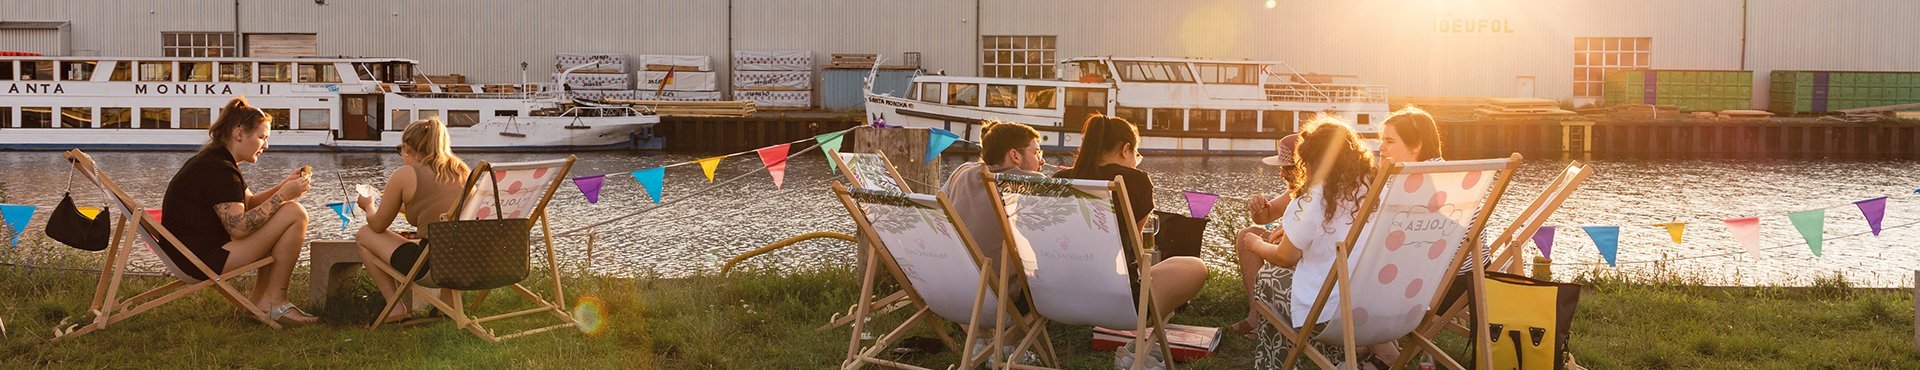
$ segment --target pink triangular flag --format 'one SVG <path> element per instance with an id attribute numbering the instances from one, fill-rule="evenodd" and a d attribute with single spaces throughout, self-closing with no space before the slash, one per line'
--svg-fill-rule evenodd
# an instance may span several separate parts
<path id="1" fill-rule="evenodd" d="M 1759 220 L 1756 216 L 1746 218 L 1723 220 L 1728 230 L 1745 248 L 1753 259 L 1757 261 L 1762 258 L 1760 251 L 1761 237 Z"/>
<path id="2" fill-rule="evenodd" d="M 755 150 L 772 177 L 777 189 L 783 185 L 784 171 L 786 164 L 786 159 L 790 144 L 782 144 Z"/>
<path id="3" fill-rule="evenodd" d="M 1219 197 L 1217 194 L 1194 191 L 1182 191 L 1188 203 L 1190 211 L 1190 217 L 1197 218 L 1206 218 L 1210 213 Z"/>

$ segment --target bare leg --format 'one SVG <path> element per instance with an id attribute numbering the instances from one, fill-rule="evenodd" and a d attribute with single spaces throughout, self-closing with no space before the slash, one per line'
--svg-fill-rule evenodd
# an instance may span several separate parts
<path id="1" fill-rule="evenodd" d="M 257 275 L 257 280 L 250 295 L 255 304 L 264 309 L 275 307 L 289 302 L 286 292 L 293 269 L 297 265 L 300 252 L 303 247 L 309 217 L 299 202 L 289 201 L 283 203 L 260 229 L 244 238 L 230 242 L 224 247 L 230 254 L 222 271 L 227 272 L 271 256 L 275 262 L 264 267 Z M 296 310 L 287 315 L 303 321 L 313 319 Z"/>
<path id="2" fill-rule="evenodd" d="M 1244 289 L 1248 298 L 1248 315 L 1242 324 L 1236 324 L 1236 328 L 1254 328 L 1243 323 L 1258 323 L 1259 317 L 1256 312 L 1258 308 L 1254 292 L 1259 271 L 1265 264 L 1265 260 L 1252 250 L 1260 246 L 1259 238 L 1245 231 L 1238 233 L 1234 244 L 1237 255 L 1239 270 Z"/>
<path id="3" fill-rule="evenodd" d="M 1164 312 L 1168 312 L 1194 298 L 1204 285 L 1209 273 L 1203 262 L 1196 257 L 1180 256 L 1168 258 L 1152 266 L 1149 273 L 1152 274 L 1152 289 L 1155 307 Z"/>
<path id="4" fill-rule="evenodd" d="M 388 302 L 398 298 L 399 293 L 397 280 L 378 268 L 373 267 L 373 263 L 389 264 L 393 253 L 401 245 L 409 241 L 399 234 L 388 230 L 376 231 L 364 226 L 356 234 L 356 242 L 360 247 L 358 251 L 369 276 L 383 296 Z M 402 303 L 394 309 L 395 313 L 389 316 L 396 317 L 404 317 L 409 312 L 406 304 Z M 411 266 L 390 266 L 404 274 Z"/>

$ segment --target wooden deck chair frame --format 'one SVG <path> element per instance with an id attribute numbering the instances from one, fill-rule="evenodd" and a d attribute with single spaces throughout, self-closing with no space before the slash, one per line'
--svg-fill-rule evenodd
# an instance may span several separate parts
<path id="1" fill-rule="evenodd" d="M 564 287 L 559 274 L 548 214 L 545 209 L 576 160 L 576 156 L 570 155 L 563 160 L 493 164 L 483 160 L 471 171 L 463 187 L 464 193 L 450 214 L 461 215 L 469 198 L 479 190 L 476 186 L 483 176 L 492 176 L 492 172 L 499 169 L 535 168 L 561 162 L 558 173 L 554 174 L 529 217 L 540 225 L 540 232 L 545 248 L 545 259 L 553 285 L 553 299 L 550 301 L 518 283 L 502 288 L 510 288 L 535 304 L 534 308 L 484 317 L 475 317 L 469 314 L 456 293 L 451 303 L 433 294 L 431 289 L 415 283 L 415 277 L 420 275 L 420 267 L 426 262 L 432 246 L 424 247 L 415 263 L 403 273 L 383 261 L 366 261 L 366 265 L 372 266 L 403 283 L 397 291 L 395 299 L 389 300 L 369 327 L 373 331 L 384 323 L 384 319 L 407 294 L 418 294 L 458 326 L 489 342 L 495 342 L 569 327 L 578 328 L 578 322 L 565 310 Z M 537 314 L 548 313 L 554 316 L 560 323 L 499 336 L 483 325 L 487 322 Z M 492 290 L 482 290 L 472 306 L 478 306 Z"/>
<path id="2" fill-rule="evenodd" d="M 896 263 L 891 251 L 870 222 L 867 215 L 845 185 L 836 182 L 832 185 L 835 193 L 855 221 L 858 229 L 873 245 L 868 250 L 869 263 L 862 272 L 862 285 L 854 317 L 864 317 L 892 304 L 873 300 L 872 295 L 878 271 L 883 268 L 900 284 L 903 304 L 917 308 L 914 314 L 863 351 L 861 337 L 866 325 L 865 320 L 853 321 L 846 359 L 840 368 L 855 369 L 868 365 L 908 369 L 927 369 L 922 367 L 897 362 L 877 357 L 915 327 L 925 325 L 950 349 L 961 354 L 960 369 L 972 369 L 991 358 L 1000 359 L 1004 364 L 1008 354 L 1000 353 L 1001 333 L 1009 329 L 1003 325 L 1010 323 L 1032 329 L 1045 323 L 1035 315 L 1007 319 L 1003 314 L 1013 309 L 1003 292 L 1008 289 L 997 276 L 989 271 L 981 271 L 972 304 L 973 312 L 967 324 L 963 325 L 966 335 L 962 342 L 956 344 L 947 330 L 948 321 L 936 315 L 901 267 Z M 987 261 L 947 199 L 943 195 L 934 194 L 941 211 L 952 224 L 956 233 L 978 266 L 985 266 Z M 996 292 L 998 297 L 992 329 L 994 339 L 986 352 L 973 354 L 972 341 L 980 335 L 983 303 L 988 291 Z M 1058 363 L 1049 347 L 1041 353 L 1043 362 Z"/>
<path id="3" fill-rule="evenodd" d="M 1403 173 L 1406 164 L 1389 162 L 1376 170 L 1354 219 L 1357 223 L 1337 245 L 1333 267 L 1326 284 L 1321 287 L 1302 327 L 1294 328 L 1275 314 L 1274 307 L 1264 302 L 1257 302 L 1261 307 L 1256 312 L 1281 333 L 1283 339 L 1293 344 L 1281 367 L 1291 369 L 1303 354 L 1322 368 L 1339 368 L 1325 355 L 1308 343 L 1315 340 L 1317 322 L 1333 289 L 1339 288 L 1342 299 L 1336 309 L 1342 312 L 1337 324 L 1343 333 L 1344 363 L 1346 369 L 1357 370 L 1359 362 L 1354 335 L 1351 277 L 1349 263 L 1350 255 L 1366 229 L 1367 221 L 1380 205 L 1382 192 L 1389 178 Z M 1506 165 L 1499 170 L 1487 196 L 1463 239 L 1462 244 L 1447 266 L 1446 273 L 1436 287 L 1444 292 L 1464 261 L 1486 259 L 1477 243 L 1492 212 L 1497 205 L 1521 159 L 1518 153 L 1506 158 Z M 1390 367 L 1398 370 L 1422 353 L 1431 354 L 1442 365 L 1452 369 L 1465 369 L 1458 362 L 1439 349 L 1430 336 L 1421 330 L 1438 319 L 1430 309 L 1423 321 L 1399 340 L 1414 342 L 1415 350 L 1403 353 Z M 1472 263 L 1471 294 L 1481 291 L 1485 273 L 1482 263 Z M 1484 330 L 1473 339 L 1481 357 L 1489 356 L 1489 338 Z M 1445 294 L 1434 294 L 1428 307 L 1438 307 Z M 1430 172 L 1443 172 L 1451 167 L 1442 165 L 1431 167 Z M 1475 311 L 1484 312 L 1484 301 L 1476 301 Z M 1485 326 L 1484 317 L 1476 317 L 1476 325 Z"/>
<path id="4" fill-rule="evenodd" d="M 884 165 L 888 176 L 900 189 L 885 189 L 873 184 L 867 184 L 853 168 L 841 157 L 842 153 L 836 153 L 828 156 L 838 170 L 852 187 L 856 188 L 886 190 L 896 190 L 906 193 L 912 193 L 911 187 L 898 172 L 882 150 L 876 150 L 864 154 L 877 156 Z M 885 315 L 895 311 L 905 306 L 906 293 L 902 291 L 897 291 L 878 300 L 874 306 L 879 308 L 871 311 L 871 315 Z M 856 317 L 866 317 L 862 315 L 854 315 L 856 307 L 849 307 L 844 315 L 838 313 L 827 323 L 816 330 L 823 331 L 846 325 L 854 321 Z"/>
<path id="5" fill-rule="evenodd" d="M 1533 201 L 1489 246 L 1493 258 L 1489 269 L 1517 275 L 1523 275 L 1521 258 L 1525 245 L 1546 221 L 1579 187 L 1592 172 L 1585 164 L 1575 161 L 1569 165 L 1549 183 Z M 1467 297 L 1463 296 L 1450 306 L 1438 311 L 1440 319 L 1432 321 L 1433 326 L 1421 329 L 1424 334 L 1430 338 L 1438 335 L 1440 330 L 1447 330 L 1463 336 L 1471 336 L 1470 330 L 1458 322 L 1468 310 Z"/>
<path id="6" fill-rule="evenodd" d="M 270 256 L 223 274 L 218 273 L 191 252 L 181 251 L 191 266 L 174 266 L 166 254 L 157 255 L 169 266 L 171 282 L 122 300 L 118 295 L 132 249 L 141 232 L 128 229 L 129 225 L 150 230 L 148 237 L 166 239 L 168 245 L 177 247 L 185 245 L 103 172 L 86 153 L 77 149 L 66 152 L 64 156 L 84 178 L 100 189 L 120 209 L 105 256 L 89 308 L 93 321 L 77 327 L 57 328 L 52 342 L 106 329 L 111 325 L 165 304 L 208 288 L 213 288 L 224 298 L 270 328 L 280 329 L 281 325 L 270 317 L 230 283 L 235 277 L 261 268 L 274 262 Z M 193 268 L 209 278 L 196 281 L 177 268 Z M 163 248 L 150 240 L 138 240 L 155 248 Z"/>
<path id="7" fill-rule="evenodd" d="M 1111 181 L 1087 180 L 1069 180 L 1103 182 L 1112 196 L 1116 221 L 1123 241 L 1130 240 L 1133 254 L 1137 263 L 1134 273 L 1139 279 L 1139 289 L 1134 307 L 1137 312 L 1136 332 L 1151 332 L 1147 342 L 1135 346 L 1133 370 L 1144 369 L 1149 351 L 1158 350 L 1171 368 L 1172 350 L 1163 330 L 1154 330 L 1168 326 L 1167 313 L 1161 312 L 1153 302 L 1151 272 L 1153 252 L 1140 248 L 1143 244 L 1137 223 L 1130 215 L 1134 214 L 1122 179 L 1116 175 Z M 1015 273 L 1024 268 L 1016 251 L 1017 243 L 1014 238 L 1014 227 L 1004 202 L 991 202 L 1007 238 L 1001 249 L 999 272 L 1000 281 L 1019 282 L 1024 281 L 1024 273 Z M 1022 353 L 1030 348 L 1038 348 L 1044 353 L 1055 354 L 1046 328 L 1049 321 L 1036 305 L 1033 316 L 1038 318 L 1026 335 L 1018 340 L 1012 352 Z M 994 174 L 982 171 L 981 178 L 989 193 L 1004 200 Z M 1006 362 L 1002 368 L 1015 369 L 1057 369 L 1049 367 L 1027 365 Z M 1035 302 L 1031 289 L 1018 289 L 1019 294 L 1024 294 L 1028 302 Z M 1010 288 L 998 292 L 1000 302 L 1009 302 Z M 1001 333 L 996 333 L 995 343 L 1002 343 Z"/>

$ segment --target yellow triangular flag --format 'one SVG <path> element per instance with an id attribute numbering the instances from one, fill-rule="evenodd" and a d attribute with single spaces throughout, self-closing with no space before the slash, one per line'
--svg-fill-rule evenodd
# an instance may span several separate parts
<path id="1" fill-rule="evenodd" d="M 97 218 L 97 215 L 101 212 L 101 208 L 97 207 L 77 207 L 77 210 L 84 216 L 88 219 L 93 219 Z"/>
<path id="2" fill-rule="evenodd" d="M 702 169 L 707 179 L 708 178 L 710 183 L 715 180 L 715 171 L 720 161 L 726 157 L 723 156 L 721 157 L 715 157 L 699 160 L 698 162 Z"/>
<path id="3" fill-rule="evenodd" d="M 1677 244 L 1682 244 L 1682 237 L 1686 224 L 1683 222 L 1671 222 L 1669 223 L 1658 224 L 1655 226 L 1664 226 L 1668 231 L 1673 241 Z"/>

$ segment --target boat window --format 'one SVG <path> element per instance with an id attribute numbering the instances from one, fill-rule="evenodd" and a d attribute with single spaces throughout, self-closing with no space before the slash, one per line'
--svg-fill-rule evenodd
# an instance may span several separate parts
<path id="1" fill-rule="evenodd" d="M 389 129 L 391 131 L 398 131 L 404 129 L 411 121 L 411 111 L 404 109 L 394 109 L 390 116 L 391 118 Z"/>
<path id="2" fill-rule="evenodd" d="M 52 107 L 21 107 L 21 120 L 19 128 L 51 128 L 53 122 Z"/>
<path id="3" fill-rule="evenodd" d="M 1071 68 L 1077 71 L 1077 76 L 1071 77 L 1075 80 L 1080 82 L 1099 83 L 1108 82 L 1111 78 L 1111 74 L 1108 68 L 1099 60 L 1087 60 L 1074 62 Z"/>
<path id="4" fill-rule="evenodd" d="M 1193 82 L 1193 78 L 1186 64 L 1174 62 L 1114 62 L 1120 76 L 1121 80 L 1131 82 Z"/>
<path id="5" fill-rule="evenodd" d="M 180 80 L 184 82 L 212 82 L 214 77 L 214 66 L 212 62 L 179 62 L 180 76 Z"/>
<path id="6" fill-rule="evenodd" d="M 116 61 L 109 77 L 109 81 L 131 81 L 133 77 L 133 65 L 136 63 L 132 61 Z"/>
<path id="7" fill-rule="evenodd" d="M 1106 105 L 1106 90 L 1102 89 L 1069 89 L 1065 99 L 1065 104 L 1069 106 L 1080 107 L 1094 107 L 1103 112 Z"/>
<path id="8" fill-rule="evenodd" d="M 1005 85 L 991 84 L 987 86 L 986 94 L 987 92 L 986 106 L 990 107 L 1011 108 L 1016 108 L 1018 87 L 1014 85 Z"/>
<path id="9" fill-rule="evenodd" d="M 298 78 L 300 83 L 337 83 L 341 82 L 340 77 L 334 65 L 329 63 L 300 63 Z"/>
<path id="10" fill-rule="evenodd" d="M 433 117 L 442 117 L 438 110 L 421 109 L 423 110 L 418 110 L 418 119 L 427 119 Z M 443 116 L 442 120 L 444 124 L 445 119 Z M 399 126 L 404 129 L 405 125 L 404 125 Z"/>
<path id="11" fill-rule="evenodd" d="M 54 79 L 54 61 L 21 61 L 20 73 L 21 75 L 21 80 L 50 81 Z"/>
<path id="12" fill-rule="evenodd" d="M 141 115 L 139 127 L 145 129 L 164 129 L 172 127 L 172 111 L 168 108 L 140 108 Z"/>
<path id="13" fill-rule="evenodd" d="M 940 92 L 940 83 L 920 83 L 921 87 L 919 91 L 919 100 L 935 103 L 942 103 L 941 99 L 943 95 Z"/>
<path id="14" fill-rule="evenodd" d="M 413 80 L 412 64 L 408 63 L 393 63 L 393 69 L 391 75 L 389 76 L 392 80 L 392 82 L 412 82 Z"/>
<path id="15" fill-rule="evenodd" d="M 291 128 L 293 123 L 290 109 L 262 109 L 264 112 L 273 117 L 271 128 L 275 130 L 283 130 Z"/>
<path id="16" fill-rule="evenodd" d="M 0 106 L 0 128 L 13 127 L 13 114 L 12 116 L 13 109 L 12 107 Z"/>
<path id="17" fill-rule="evenodd" d="M 104 107 L 100 109 L 100 116 L 101 128 L 132 128 L 132 108 L 126 107 Z"/>
<path id="18" fill-rule="evenodd" d="M 61 112 L 61 127 L 66 128 L 88 128 L 92 127 L 93 119 L 92 108 L 88 107 L 62 107 Z"/>
<path id="19" fill-rule="evenodd" d="M 303 130 L 326 130 L 330 128 L 330 112 L 326 109 L 299 109 L 299 116 L 298 129 Z"/>
<path id="20" fill-rule="evenodd" d="M 260 82 L 279 82 L 283 83 L 292 81 L 293 72 L 291 63 L 260 63 L 258 77 Z"/>
<path id="21" fill-rule="evenodd" d="M 171 62 L 139 62 L 140 77 L 140 81 L 149 82 L 168 82 L 173 80 Z"/>
<path id="22" fill-rule="evenodd" d="M 206 129 L 210 126 L 212 109 L 208 108 L 179 108 L 179 121 L 178 128 L 185 129 Z"/>
<path id="23" fill-rule="evenodd" d="M 1151 109 L 1151 122 L 1147 129 L 1150 130 L 1183 130 L 1184 112 L 1180 109 L 1157 109 Z"/>
<path id="24" fill-rule="evenodd" d="M 14 68 L 15 61 L 0 61 L 0 81 L 7 81 L 15 79 Z"/>
<path id="25" fill-rule="evenodd" d="M 1130 122 L 1146 122 L 1147 116 L 1147 110 L 1144 108 L 1122 107 L 1116 107 L 1114 116 L 1121 118 Z"/>
<path id="26" fill-rule="evenodd" d="M 1228 132 L 1258 132 L 1257 128 L 1258 120 L 1257 111 L 1247 110 L 1230 110 L 1225 113 L 1223 122 L 1224 130 Z"/>
<path id="27" fill-rule="evenodd" d="M 1212 109 L 1197 109 L 1189 111 L 1188 122 L 1188 131 L 1220 131 L 1220 127 L 1221 111 Z"/>
<path id="28" fill-rule="evenodd" d="M 1274 132 L 1289 133 L 1294 132 L 1294 128 L 1296 119 L 1296 111 L 1264 111 L 1265 116 L 1262 125 L 1261 131 L 1266 132 Z"/>
<path id="29" fill-rule="evenodd" d="M 1026 93 L 1023 108 L 1034 109 L 1056 109 L 1058 99 L 1057 92 L 1057 87 L 1047 86 L 1026 86 Z"/>
<path id="30" fill-rule="evenodd" d="M 518 116 L 518 111 L 512 110 L 494 110 L 494 116 L 499 117 L 513 117 Z"/>
<path id="31" fill-rule="evenodd" d="M 966 84 L 952 83 L 948 85 L 948 105 L 971 106 L 979 106 L 979 89 L 977 84 Z"/>
<path id="32" fill-rule="evenodd" d="M 1201 81 L 1212 84 L 1255 84 L 1257 80 L 1257 66 L 1245 64 L 1218 64 L 1200 63 L 1195 65 Z"/>
<path id="33" fill-rule="evenodd" d="M 221 82 L 252 82 L 253 63 L 245 62 L 224 62 L 219 64 L 220 74 L 219 78 Z"/>
<path id="34" fill-rule="evenodd" d="M 374 73 L 367 63 L 352 63 L 351 66 L 354 70 L 360 80 L 368 82 L 380 80 L 374 77 Z"/>
<path id="35" fill-rule="evenodd" d="M 92 61 L 61 61 L 61 76 L 63 81 L 89 81 L 98 62 Z"/>
<path id="36" fill-rule="evenodd" d="M 1358 114 L 1355 121 L 1357 125 L 1368 125 L 1372 124 L 1371 120 L 1371 116 L 1368 114 Z"/>
<path id="37" fill-rule="evenodd" d="M 445 124 L 449 127 L 470 127 L 479 123 L 480 119 L 479 111 L 475 110 L 449 110 Z"/>

